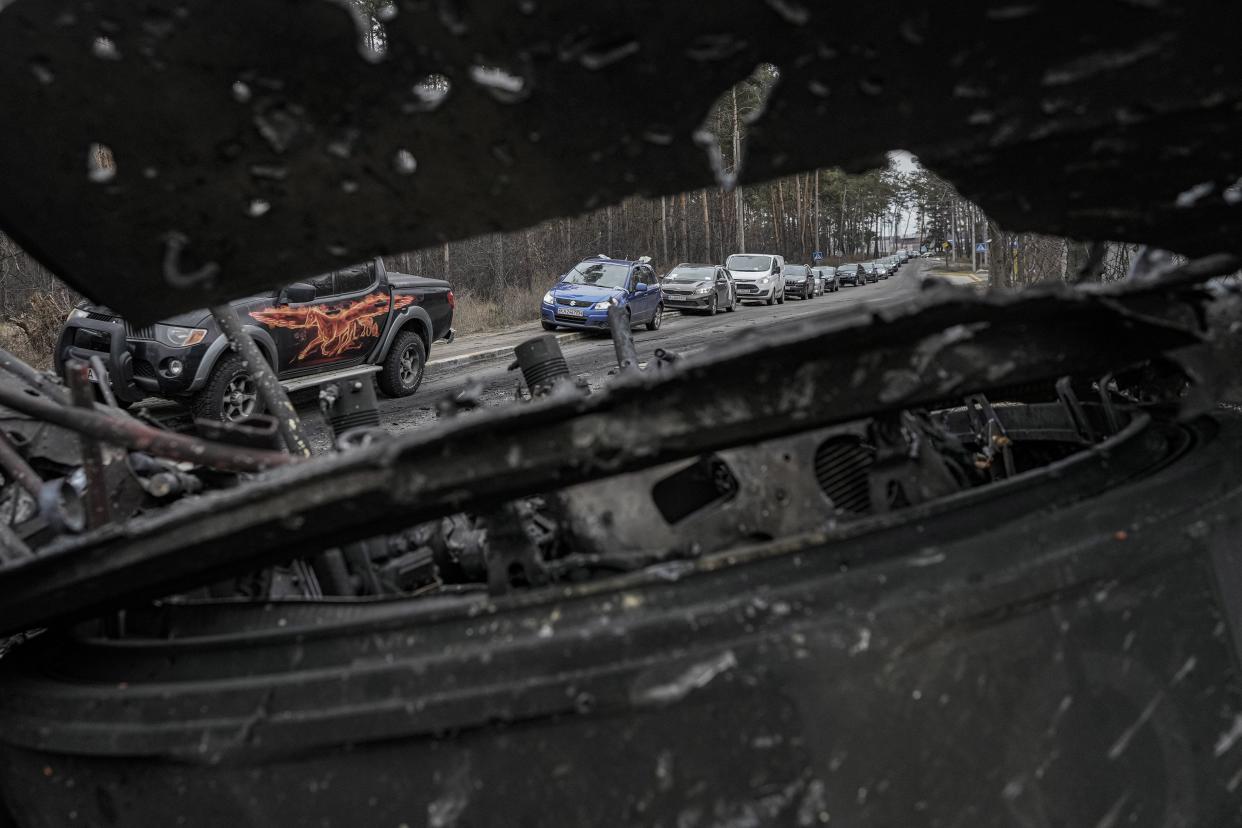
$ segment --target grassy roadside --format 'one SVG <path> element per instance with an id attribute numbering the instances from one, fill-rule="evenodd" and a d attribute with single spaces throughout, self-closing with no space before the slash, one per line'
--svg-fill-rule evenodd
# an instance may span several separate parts
<path id="1" fill-rule="evenodd" d="M 515 287 L 506 288 L 499 299 L 485 298 L 470 291 L 456 292 L 456 306 L 453 325 L 460 336 L 506 328 L 538 320 L 541 299 L 547 288 L 541 287 Z"/>
<path id="2" fill-rule="evenodd" d="M 46 293 L 34 294 L 27 309 L 11 317 L 0 319 L 0 346 L 40 370 L 51 369 L 53 351 L 64 322 L 74 305 L 74 297 L 66 291 L 58 290 Z"/>

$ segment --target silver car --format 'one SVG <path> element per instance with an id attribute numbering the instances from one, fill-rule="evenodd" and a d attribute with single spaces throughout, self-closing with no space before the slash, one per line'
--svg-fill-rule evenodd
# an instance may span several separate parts
<path id="1" fill-rule="evenodd" d="M 660 284 L 665 307 L 683 312 L 696 311 L 714 315 L 719 310 L 735 311 L 738 299 L 734 282 L 729 272 L 723 266 L 707 264 L 681 263 L 662 278 Z"/>

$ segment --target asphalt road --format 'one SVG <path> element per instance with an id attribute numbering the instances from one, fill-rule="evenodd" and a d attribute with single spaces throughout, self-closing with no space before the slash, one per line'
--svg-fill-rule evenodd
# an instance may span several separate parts
<path id="1" fill-rule="evenodd" d="M 657 348 L 685 355 L 710 349 L 714 343 L 740 336 L 762 336 L 764 331 L 796 319 L 817 315 L 845 316 L 869 313 L 906 302 L 918 291 L 922 275 L 929 265 L 924 261 L 914 259 L 890 279 L 859 287 L 842 287 L 840 291 L 809 300 L 788 299 L 783 306 L 743 305 L 734 312 L 720 312 L 714 317 L 703 315 L 666 315 L 659 331 L 635 330 L 635 339 L 640 360 L 650 360 Z M 424 426 L 437 420 L 437 403 L 469 389 L 483 407 L 512 404 L 521 374 L 507 369 L 512 360 L 511 352 L 502 357 L 465 366 L 448 367 L 428 366 L 421 389 L 413 396 L 401 399 L 380 398 L 380 424 L 391 433 L 401 433 Z M 562 344 L 562 350 L 572 373 L 584 377 L 593 389 L 603 385 L 616 365 L 615 352 L 609 336 L 592 335 Z M 314 405 L 314 398 L 297 399 L 310 440 L 317 446 L 327 446 L 331 436 Z M 533 333 L 529 329 L 515 334 L 511 345 L 515 345 Z"/>

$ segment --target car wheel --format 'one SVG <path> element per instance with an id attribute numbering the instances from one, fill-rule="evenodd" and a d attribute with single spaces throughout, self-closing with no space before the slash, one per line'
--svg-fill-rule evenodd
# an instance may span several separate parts
<path id="1" fill-rule="evenodd" d="M 775 291 L 774 291 L 771 297 L 765 301 L 768 306 L 774 306 L 777 302 Z"/>
<path id="2" fill-rule="evenodd" d="M 649 331 L 655 331 L 659 329 L 662 323 L 662 318 L 664 310 L 664 306 L 661 302 L 657 307 L 654 316 L 650 321 L 646 323 L 646 326 Z"/>
<path id="3" fill-rule="evenodd" d="M 707 311 L 707 315 L 714 316 L 718 313 L 718 297 L 714 293 L 710 299 Z"/>
<path id="4" fill-rule="evenodd" d="M 558 330 L 558 326 L 545 320 L 541 320 L 542 327 L 546 331 L 554 331 Z"/>
<path id="5" fill-rule="evenodd" d="M 190 408 L 195 418 L 233 422 L 237 422 L 263 412 L 263 406 L 258 394 L 257 385 L 240 354 L 230 353 L 220 360 L 213 369 L 205 386 L 190 399 Z"/>
<path id="6" fill-rule="evenodd" d="M 786 298 L 784 293 L 782 292 L 778 298 L 777 296 L 777 304 L 784 304 Z"/>
<path id="7" fill-rule="evenodd" d="M 426 349 L 422 340 L 415 331 L 406 329 L 398 334 L 383 362 L 378 381 L 379 389 L 388 397 L 402 397 L 412 395 L 421 384 L 426 362 Z"/>

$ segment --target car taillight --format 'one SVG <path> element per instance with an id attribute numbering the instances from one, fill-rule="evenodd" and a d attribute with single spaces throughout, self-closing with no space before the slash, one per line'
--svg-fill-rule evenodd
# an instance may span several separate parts
<path id="1" fill-rule="evenodd" d="M 450 289 L 447 294 L 447 300 L 449 305 L 451 309 L 455 309 L 455 297 L 452 291 Z"/>

